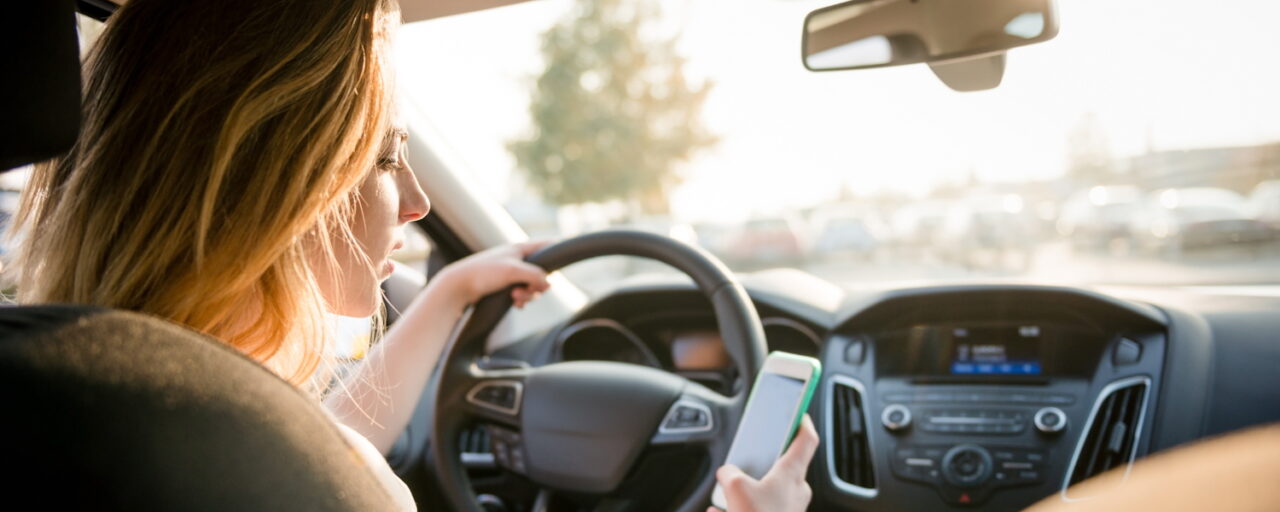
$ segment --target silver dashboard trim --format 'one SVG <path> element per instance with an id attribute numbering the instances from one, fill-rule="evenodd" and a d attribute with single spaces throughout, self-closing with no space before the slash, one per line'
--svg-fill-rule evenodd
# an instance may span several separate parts
<path id="1" fill-rule="evenodd" d="M 489 380 L 477 384 L 470 389 L 465 397 L 468 402 L 476 406 L 488 409 L 512 416 L 518 416 L 522 402 L 523 386 L 521 382 L 512 380 Z M 504 407 L 477 399 L 476 397 L 482 390 L 494 387 L 507 387 L 515 390 L 514 407 L 510 408 Z"/>
<path id="2" fill-rule="evenodd" d="M 839 374 L 832 374 L 826 384 L 823 414 L 825 427 L 824 432 L 830 436 L 833 432 L 833 407 L 835 386 L 839 384 L 852 388 L 861 395 L 863 404 L 862 411 L 868 452 L 873 462 L 875 452 L 871 432 L 872 424 L 869 414 L 869 397 L 863 384 L 854 378 Z M 846 493 L 865 498 L 875 498 L 878 494 L 878 489 L 859 486 L 841 480 L 837 474 L 834 461 L 834 443 L 829 439 L 824 442 L 826 449 L 827 468 L 830 481 L 838 489 Z M 872 467 L 873 473 L 877 466 L 873 463 Z M 877 483 L 881 480 L 877 476 Z"/>
<path id="3" fill-rule="evenodd" d="M 786 327 L 798 332 L 810 340 L 816 353 L 820 353 L 823 345 L 820 336 L 812 329 L 806 325 L 790 318 L 779 316 L 772 316 L 761 318 L 761 327 L 779 326 Z"/>
<path id="4" fill-rule="evenodd" d="M 1137 385 L 1144 385 L 1144 391 L 1139 411 L 1137 424 L 1134 430 L 1134 437 L 1133 446 L 1121 481 L 1127 480 L 1137 456 L 1152 386 L 1150 377 L 1144 376 L 1133 376 L 1114 381 L 1106 385 L 1099 393 L 1093 404 L 1089 417 L 1080 431 L 1078 440 L 1070 462 L 1065 473 L 1059 494 L 1061 501 L 1072 502 L 1086 501 L 1089 497 L 1073 498 L 1067 494 L 1071 479 L 1083 449 L 1088 433 L 1092 427 L 1102 403 L 1111 395 L 1121 389 Z"/>
<path id="5" fill-rule="evenodd" d="M 679 399 L 670 408 L 660 424 L 659 429 L 659 434 L 681 434 L 707 432 L 713 430 L 715 421 L 710 408 L 704 404 L 685 399 Z M 667 422 L 672 419 L 677 412 L 680 406 L 684 406 L 699 410 L 703 412 L 707 415 L 708 421 L 705 426 L 695 427 L 670 428 L 666 426 Z"/>
<path id="6" fill-rule="evenodd" d="M 653 351 L 633 332 L 615 320 L 604 318 L 592 318 L 576 322 L 564 328 L 556 337 L 554 345 L 554 361 L 564 361 L 563 347 L 572 336 L 584 330 L 592 328 L 605 328 L 613 330 L 619 333 L 641 353 L 650 367 L 661 369 L 662 366 Z"/>
<path id="7" fill-rule="evenodd" d="M 1068 418 L 1062 410 L 1056 407 L 1045 407 L 1038 410 L 1033 417 L 1033 424 L 1039 431 L 1047 433 L 1058 433 L 1065 429 L 1069 423 Z M 1060 418 L 1058 423 L 1051 426 L 1044 423 L 1044 417 L 1051 414 L 1055 415 Z"/>

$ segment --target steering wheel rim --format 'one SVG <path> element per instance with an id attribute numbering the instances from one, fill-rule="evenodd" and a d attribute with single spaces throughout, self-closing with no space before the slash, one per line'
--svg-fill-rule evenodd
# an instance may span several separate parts
<path id="1" fill-rule="evenodd" d="M 499 291 L 477 302 L 444 352 L 438 372 L 431 438 L 432 459 L 441 490 L 456 511 L 483 512 L 461 460 L 457 441 L 460 430 L 478 419 L 500 425 L 520 424 L 526 429 L 532 415 L 523 414 L 520 394 L 515 395 L 516 412 L 509 414 L 477 409 L 474 394 L 482 382 L 545 382 L 544 375 L 572 373 L 581 382 L 600 381 L 601 385 L 623 373 L 632 378 L 621 390 L 650 386 L 663 389 L 667 395 L 651 394 L 650 402 L 672 400 L 661 408 L 671 410 L 659 422 L 665 424 L 680 403 L 696 402 L 709 410 L 714 428 L 708 434 L 672 435 L 657 427 L 659 433 L 644 441 L 641 451 L 653 444 L 688 442 L 704 446 L 714 468 L 722 464 L 744 409 L 750 386 L 764 362 L 766 348 L 763 328 L 751 300 L 726 267 L 713 256 L 700 249 L 661 235 L 631 230 L 610 230 L 583 235 L 553 244 L 529 256 L 526 260 L 550 272 L 580 261 L 603 256 L 622 255 L 641 257 L 666 263 L 689 276 L 701 292 L 711 301 L 725 347 L 745 384 L 729 396 L 720 395 L 686 379 L 665 372 L 609 363 L 582 364 L 558 363 L 535 369 L 492 370 L 479 367 L 487 338 L 512 305 L 510 290 Z M 707 471 L 675 509 L 681 512 L 701 512 L 709 501 L 715 482 L 714 471 Z M 677 378 L 683 385 L 675 400 L 668 398 Z M 608 485 L 593 481 L 582 486 L 593 486 Z M 558 486 L 539 484 L 545 488 Z M 633 399 L 640 400 L 639 391 Z"/>

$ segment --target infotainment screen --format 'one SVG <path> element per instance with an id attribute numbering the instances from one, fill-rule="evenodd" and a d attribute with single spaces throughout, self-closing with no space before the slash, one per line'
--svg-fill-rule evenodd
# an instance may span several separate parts
<path id="1" fill-rule="evenodd" d="M 949 324 L 921 324 L 894 329 L 875 335 L 877 368 L 881 374 L 971 379 L 1008 378 L 1034 378 L 1088 374 L 1096 364 L 1098 351 L 1106 341 L 1103 333 L 1085 327 L 1061 324 L 1002 322 L 973 322 Z"/>
<path id="2" fill-rule="evenodd" d="M 951 337 L 948 344 L 952 347 L 952 356 L 949 368 L 951 375 L 1041 375 L 1040 344 L 1040 327 L 1035 325 L 1018 326 L 980 327 L 954 327 L 940 334 Z"/>

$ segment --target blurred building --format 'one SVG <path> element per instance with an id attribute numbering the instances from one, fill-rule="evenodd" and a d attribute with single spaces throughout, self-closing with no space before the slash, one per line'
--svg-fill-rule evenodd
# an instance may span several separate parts
<path id="1" fill-rule="evenodd" d="M 1145 189 L 1196 187 L 1219 187 L 1246 194 L 1258 183 L 1264 180 L 1280 178 L 1280 142 L 1257 146 L 1204 148 L 1196 149 L 1151 152 L 1126 159 L 1123 163 L 1138 186 Z"/>

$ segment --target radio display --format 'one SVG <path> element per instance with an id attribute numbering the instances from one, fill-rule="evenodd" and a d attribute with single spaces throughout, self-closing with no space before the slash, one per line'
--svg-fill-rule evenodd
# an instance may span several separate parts
<path id="1" fill-rule="evenodd" d="M 1033 325 L 1024 326 L 993 328 L 975 328 L 957 327 L 951 328 L 949 334 L 952 351 L 950 374 L 955 375 L 1041 375 L 1040 346 L 1040 327 Z"/>
<path id="2" fill-rule="evenodd" d="M 993 322 L 954 324 L 917 324 L 876 334 L 876 364 L 879 372 L 885 375 L 902 375 L 955 378 L 1035 378 L 1052 376 L 1087 375 L 1096 363 L 1097 351 L 1105 342 L 1102 333 L 1076 326 L 1057 324 Z"/>

